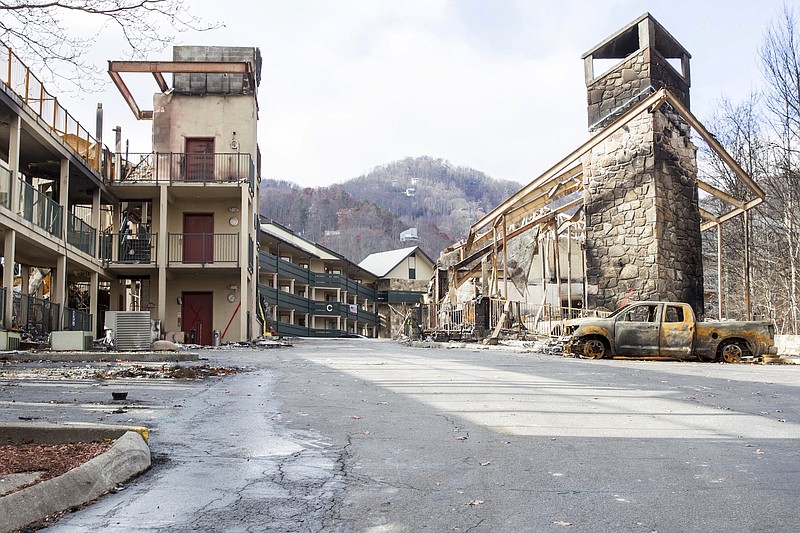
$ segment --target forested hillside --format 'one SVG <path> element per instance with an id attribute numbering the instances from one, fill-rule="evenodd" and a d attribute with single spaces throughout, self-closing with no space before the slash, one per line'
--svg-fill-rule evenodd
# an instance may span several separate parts
<path id="1" fill-rule="evenodd" d="M 444 160 L 424 156 L 417 158 L 408 158 L 375 168 L 367 174 L 340 184 L 316 188 L 303 188 L 289 182 L 266 180 L 261 183 L 261 211 L 263 215 L 358 262 L 371 253 L 400 247 L 399 232 L 412 227 L 417 227 L 421 247 L 434 259 L 440 250 L 457 240 L 464 237 L 470 225 L 520 187 L 518 182 L 495 180 L 474 169 L 453 166 Z"/>

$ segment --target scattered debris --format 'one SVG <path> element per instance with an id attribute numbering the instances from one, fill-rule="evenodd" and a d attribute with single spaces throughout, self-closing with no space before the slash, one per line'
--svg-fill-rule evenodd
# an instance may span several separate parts
<path id="1" fill-rule="evenodd" d="M 236 367 L 213 367 L 208 365 L 190 366 L 184 366 L 178 365 L 172 366 L 164 365 L 157 367 L 151 367 L 140 365 L 132 365 L 128 368 L 97 372 L 94 377 L 101 379 L 140 378 L 165 379 L 203 379 L 214 376 L 222 376 L 241 372 L 241 369 Z"/>
<path id="2" fill-rule="evenodd" d="M 237 367 L 213 367 L 208 365 L 184 366 L 179 365 L 159 364 L 148 365 L 124 363 L 106 363 L 104 367 L 91 365 L 79 366 L 71 366 L 67 365 L 36 368 L 4 364 L 0 366 L 0 378 L 67 380 L 144 378 L 149 379 L 203 379 L 215 376 L 222 376 L 238 373 L 245 370 Z"/>
<path id="3" fill-rule="evenodd" d="M 482 501 L 484 500 L 472 500 L 466 505 L 472 506 L 476 506 L 481 505 L 486 502 Z"/>

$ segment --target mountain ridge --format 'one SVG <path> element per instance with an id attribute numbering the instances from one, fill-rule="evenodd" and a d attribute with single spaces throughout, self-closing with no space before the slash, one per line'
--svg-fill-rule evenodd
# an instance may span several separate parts
<path id="1" fill-rule="evenodd" d="M 400 232 L 413 227 L 417 228 L 421 247 L 431 258 L 436 258 L 441 250 L 465 236 L 471 224 L 519 189 L 521 184 L 508 180 L 498 180 L 472 168 L 452 165 L 449 161 L 428 156 L 406 158 L 375 167 L 367 173 L 344 182 L 322 187 L 305 187 L 283 180 L 264 180 L 261 184 L 261 214 L 343 255 L 357 264 L 369 254 L 409 246 L 399 240 Z"/>

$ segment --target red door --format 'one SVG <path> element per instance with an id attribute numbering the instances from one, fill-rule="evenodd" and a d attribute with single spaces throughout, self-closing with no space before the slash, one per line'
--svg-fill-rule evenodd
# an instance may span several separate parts
<path id="1" fill-rule="evenodd" d="M 205 182 L 214 180 L 214 138 L 186 138 L 186 148 L 186 181 L 196 181 Z"/>
<path id="2" fill-rule="evenodd" d="M 214 261 L 214 221 L 213 214 L 205 213 L 184 213 L 183 220 L 183 263 L 209 263 Z"/>
<path id="3" fill-rule="evenodd" d="M 182 330 L 185 334 L 186 342 L 192 342 L 202 345 L 212 345 L 213 296 L 213 292 L 182 292 L 182 299 L 181 315 L 182 319 Z"/>

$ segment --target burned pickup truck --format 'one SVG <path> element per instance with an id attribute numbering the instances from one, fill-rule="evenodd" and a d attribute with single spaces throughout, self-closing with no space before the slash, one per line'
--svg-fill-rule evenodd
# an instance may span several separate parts
<path id="1" fill-rule="evenodd" d="M 616 356 L 667 357 L 684 360 L 697 359 L 708 362 L 721 361 L 732 363 L 744 360 L 757 360 L 766 354 L 777 354 L 774 344 L 774 325 L 769 322 L 748 321 L 698 322 L 692 309 L 688 304 L 680 303 L 651 301 L 632 303 L 622 307 L 605 318 L 585 318 L 567 322 L 565 326 L 571 334 L 564 351 L 587 358 L 599 358 Z"/>

